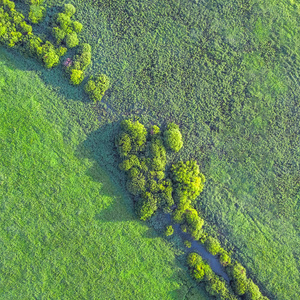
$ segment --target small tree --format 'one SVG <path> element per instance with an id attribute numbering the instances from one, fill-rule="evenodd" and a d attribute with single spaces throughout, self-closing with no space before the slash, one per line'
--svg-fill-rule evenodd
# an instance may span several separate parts
<path id="1" fill-rule="evenodd" d="M 211 254 L 216 255 L 220 252 L 221 248 L 220 244 L 218 240 L 212 237 L 208 237 L 206 240 L 205 244 L 206 248 Z"/>
<path id="2" fill-rule="evenodd" d="M 174 231 L 173 227 L 171 226 L 173 225 L 170 225 L 166 227 L 165 235 L 168 236 L 169 236 L 173 235 Z"/>
<path id="3" fill-rule="evenodd" d="M 172 123 L 168 125 L 167 129 L 164 133 L 164 140 L 167 148 L 171 149 L 173 151 L 177 152 L 182 148 L 183 144 L 182 137 L 181 133 L 179 129 L 179 126 L 173 123 Z"/>
<path id="4" fill-rule="evenodd" d="M 85 90 L 86 92 L 92 100 L 96 101 L 100 101 L 102 98 L 104 94 L 109 87 L 109 79 L 106 75 L 102 74 L 92 77 L 94 76 L 92 76 L 85 86 Z"/>

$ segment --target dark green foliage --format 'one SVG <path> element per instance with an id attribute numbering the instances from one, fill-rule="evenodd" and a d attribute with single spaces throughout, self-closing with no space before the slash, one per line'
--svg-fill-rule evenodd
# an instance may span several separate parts
<path id="1" fill-rule="evenodd" d="M 136 195 L 140 195 L 145 189 L 146 181 L 145 177 L 141 174 L 137 175 L 139 176 L 134 177 L 131 179 L 127 181 L 127 188 L 130 193 L 136 196 Z"/>
<path id="2" fill-rule="evenodd" d="M 246 272 L 245 268 L 239 263 L 235 263 L 234 265 L 229 267 L 228 270 L 229 270 L 228 273 L 231 277 L 232 279 L 232 287 L 234 291 L 237 295 L 244 295 L 247 289 L 248 283 L 247 279 Z"/>
<path id="3" fill-rule="evenodd" d="M 177 152 L 182 148 L 183 144 L 182 137 L 181 133 L 179 129 L 179 126 L 174 123 L 170 123 L 167 127 L 167 129 L 164 133 L 164 139 L 166 147 L 172 150 L 173 151 Z"/>
<path id="4" fill-rule="evenodd" d="M 248 279 L 248 282 L 246 294 L 245 293 L 246 300 L 261 300 L 262 295 L 260 291 L 258 286 L 250 279 Z"/>
<path id="5" fill-rule="evenodd" d="M 206 248 L 211 254 L 215 255 L 219 254 L 220 250 L 221 252 L 221 247 L 219 242 L 218 240 L 214 238 L 209 236 L 206 240 L 205 244 Z"/>
<path id="6" fill-rule="evenodd" d="M 173 227 L 171 226 L 173 225 L 168 225 L 170 226 L 167 226 L 165 233 L 166 237 L 167 236 L 173 235 L 174 231 Z"/>
<path id="7" fill-rule="evenodd" d="M 132 149 L 132 145 L 130 136 L 129 134 L 125 132 L 121 132 L 117 138 L 116 139 L 115 144 L 117 147 L 119 153 L 121 157 L 124 157 L 128 155 Z"/>
<path id="8" fill-rule="evenodd" d="M 157 206 L 157 200 L 154 195 L 149 192 L 144 192 L 141 197 L 141 204 L 142 204 L 138 212 L 138 216 L 139 215 L 141 220 L 145 220 L 144 221 L 148 219 L 154 214 L 158 207 Z"/>
<path id="9" fill-rule="evenodd" d="M 73 60 L 66 64 L 65 67 L 66 72 L 70 75 L 70 81 L 74 84 L 79 84 L 83 81 L 85 74 L 84 72 L 91 62 L 91 46 L 86 43 L 82 43 L 78 48 L 75 55 L 74 54 Z M 74 72 L 77 74 L 81 73 L 80 74 L 80 80 L 76 81 L 76 83 L 71 79 L 72 75 Z M 60 30 L 57 26 L 54 30 L 58 30 L 59 33 L 61 31 Z"/>
<path id="10" fill-rule="evenodd" d="M 30 8 L 29 16 L 28 18 L 31 23 L 36 24 L 42 21 L 46 14 L 46 8 L 40 5 L 31 5 Z"/>
<path id="11" fill-rule="evenodd" d="M 106 75 L 102 74 L 99 74 L 95 76 L 91 76 L 89 80 L 85 86 L 85 90 L 87 94 L 88 94 L 91 100 L 97 101 L 101 101 L 101 100 L 104 95 L 104 94 L 109 87 L 109 79 Z"/>
<path id="12" fill-rule="evenodd" d="M 214 296 L 216 296 L 225 297 L 228 292 L 225 281 L 220 278 L 219 276 L 215 275 L 210 279 L 210 280 L 206 282 L 206 289 L 208 293 Z"/>

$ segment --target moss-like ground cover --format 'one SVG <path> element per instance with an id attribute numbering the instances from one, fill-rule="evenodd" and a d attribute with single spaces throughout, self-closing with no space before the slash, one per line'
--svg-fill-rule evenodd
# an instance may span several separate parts
<path id="1" fill-rule="evenodd" d="M 1 254 L 0 273 L 0 299 L 181 299 L 207 299 L 206 293 L 195 287 L 194 283 L 189 277 L 183 261 L 175 258 L 181 253 L 145 225 L 136 219 L 127 196 L 110 178 L 93 157 L 93 151 L 97 152 L 97 145 L 92 146 L 91 132 L 97 131 L 97 121 L 90 105 L 61 96 L 49 86 L 47 87 L 30 67 L 38 68 L 38 64 L 21 61 L 23 56 L 11 54 L 0 48 L 0 154 L 0 250 Z M 83 142 L 90 139 L 89 147 Z"/>

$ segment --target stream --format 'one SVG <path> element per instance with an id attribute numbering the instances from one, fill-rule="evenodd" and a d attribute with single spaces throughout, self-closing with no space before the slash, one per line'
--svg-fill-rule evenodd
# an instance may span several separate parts
<path id="1" fill-rule="evenodd" d="M 166 214 L 168 215 L 165 215 L 169 223 L 171 223 L 174 229 L 174 234 L 178 234 L 183 240 L 187 240 L 191 242 L 191 247 L 188 249 L 192 252 L 198 253 L 203 259 L 207 261 L 213 271 L 218 275 L 222 277 L 225 281 L 229 282 L 230 280 L 224 268 L 217 257 L 213 255 L 209 252 L 206 249 L 201 243 L 194 240 L 192 238 L 189 234 L 182 231 L 179 224 L 174 223 L 171 218 L 171 214 Z"/>

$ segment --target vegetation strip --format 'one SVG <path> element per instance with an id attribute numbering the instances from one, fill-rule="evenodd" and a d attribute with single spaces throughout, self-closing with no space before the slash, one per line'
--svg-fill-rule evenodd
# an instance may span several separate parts
<path id="1" fill-rule="evenodd" d="M 199 167 L 195 161 L 179 162 L 171 165 L 170 171 L 166 172 L 167 160 L 167 150 L 178 152 L 183 146 L 182 136 L 178 126 L 171 122 L 163 133 L 158 126 L 154 125 L 148 130 L 138 121 L 128 120 L 122 120 L 120 130 L 115 143 L 121 159 L 120 169 L 126 172 L 128 177 L 127 186 L 128 191 L 133 195 L 136 211 L 141 220 L 148 220 L 159 208 L 168 213 L 171 212 L 174 221 L 181 225 L 181 229 L 191 235 L 194 239 L 204 243 L 207 249 L 211 254 L 219 256 L 220 262 L 226 268 L 231 280 L 229 286 L 224 279 L 216 275 L 208 264 L 196 253 L 189 254 L 187 262 L 191 270 L 191 275 L 199 282 L 204 280 L 206 284 L 206 289 L 211 295 L 220 297 L 220 299 L 237 299 L 234 295 L 241 296 L 246 295 L 246 299 L 257 300 L 269 299 L 262 295 L 257 285 L 251 280 L 247 278 L 245 268 L 237 262 L 231 262 L 231 258 L 228 252 L 222 248 L 218 240 L 208 235 L 202 228 L 204 221 L 199 215 L 195 208 L 195 201 L 204 188 L 205 178 L 200 172 Z M 166 230 L 166 236 L 172 235 L 174 231 L 171 225 Z"/>

